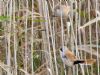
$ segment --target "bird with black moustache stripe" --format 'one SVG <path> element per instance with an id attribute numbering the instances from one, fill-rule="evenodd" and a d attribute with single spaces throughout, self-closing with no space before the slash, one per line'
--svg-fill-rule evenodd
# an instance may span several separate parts
<path id="1" fill-rule="evenodd" d="M 61 58 L 64 64 L 71 67 L 72 66 L 78 64 L 91 65 L 95 63 L 97 61 L 94 59 L 78 59 L 71 50 L 70 50 L 65 46 L 62 47 L 64 48 L 60 48 L 60 52 Z"/>

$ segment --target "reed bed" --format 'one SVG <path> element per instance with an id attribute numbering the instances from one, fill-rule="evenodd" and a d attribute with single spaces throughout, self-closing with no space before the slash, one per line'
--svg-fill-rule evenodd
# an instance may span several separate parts
<path id="1" fill-rule="evenodd" d="M 0 75 L 100 75 L 100 0 L 0 0 Z M 71 67 L 66 67 L 63 63 L 60 57 L 59 49 L 60 47 L 65 45 L 66 46 L 73 51 L 78 58 L 83 59 L 92 58 L 96 59 L 96 63 L 95 64 L 91 66 L 81 65 L 77 65 L 70 68 Z M 61 4 L 69 5 L 70 7 L 70 11 L 67 17 L 66 18 L 60 17 L 54 17 L 54 12 L 57 5 L 63 5 Z"/>

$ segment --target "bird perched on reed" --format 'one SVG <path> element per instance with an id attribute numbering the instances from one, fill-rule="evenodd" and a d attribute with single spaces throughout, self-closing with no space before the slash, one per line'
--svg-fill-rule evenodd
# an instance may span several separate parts
<path id="1" fill-rule="evenodd" d="M 61 60 L 62 58 L 63 63 L 68 66 L 72 66 L 78 64 L 91 65 L 95 63 L 97 61 L 94 59 L 79 59 L 75 56 L 73 52 L 72 52 L 65 46 L 62 48 L 60 48 Z"/>
<path id="2" fill-rule="evenodd" d="M 54 11 L 54 16 L 59 17 L 61 17 L 61 14 L 63 18 L 66 18 L 67 17 L 70 10 L 70 6 L 68 5 L 67 5 L 61 4 L 63 5 L 59 5 L 55 6 Z"/>

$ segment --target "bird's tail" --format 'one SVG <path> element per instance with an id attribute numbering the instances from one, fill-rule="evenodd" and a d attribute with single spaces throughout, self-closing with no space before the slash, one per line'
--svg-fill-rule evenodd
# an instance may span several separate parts
<path id="1" fill-rule="evenodd" d="M 94 64 L 96 61 L 95 59 L 86 59 L 84 63 L 88 65 Z"/>
<path id="2" fill-rule="evenodd" d="M 76 64 L 80 64 L 91 65 L 95 63 L 97 61 L 94 59 L 88 59 L 84 60 L 78 60 L 74 61 L 74 66 Z"/>

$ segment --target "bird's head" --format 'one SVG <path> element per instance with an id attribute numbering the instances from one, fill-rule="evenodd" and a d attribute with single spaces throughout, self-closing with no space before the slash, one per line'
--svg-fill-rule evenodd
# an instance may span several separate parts
<path id="1" fill-rule="evenodd" d="M 61 17 L 61 14 L 63 18 L 68 16 L 68 14 L 70 11 L 70 6 L 66 5 L 60 5 L 62 6 L 59 5 L 54 8 L 55 10 L 54 12 L 55 16 L 60 17 Z"/>
<path id="2" fill-rule="evenodd" d="M 69 49 L 65 46 L 64 46 L 60 48 L 60 51 L 63 52 Z"/>

